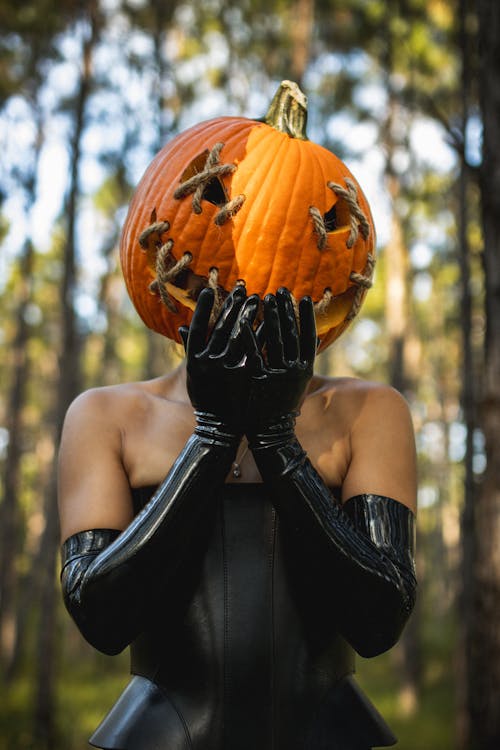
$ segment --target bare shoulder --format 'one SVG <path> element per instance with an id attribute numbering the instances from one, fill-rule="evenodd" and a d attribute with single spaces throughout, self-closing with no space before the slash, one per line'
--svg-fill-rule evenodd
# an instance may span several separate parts
<path id="1" fill-rule="evenodd" d="M 138 424 L 145 424 L 158 407 L 159 385 L 153 380 L 93 388 L 83 392 L 72 402 L 66 414 L 62 438 L 62 445 L 75 434 L 79 436 L 78 440 L 95 440 L 97 436 L 100 443 L 112 444 L 116 446 L 123 441 L 124 436 Z"/>
<path id="2" fill-rule="evenodd" d="M 91 389 L 83 393 L 74 400 L 67 411 L 59 451 L 58 489 L 61 532 L 63 539 L 81 530 L 92 528 L 125 528 L 132 518 L 131 496 L 123 449 L 125 428 L 150 408 L 151 396 L 147 385 L 133 383 L 121 385 Z"/>
<path id="3" fill-rule="evenodd" d="M 151 399 L 146 383 L 139 382 L 92 388 L 80 394 L 71 404 L 66 414 L 65 423 L 81 425 L 91 421 L 97 421 L 103 424 L 107 423 L 111 426 L 118 426 L 123 419 L 137 411 L 147 410 Z"/>
<path id="4" fill-rule="evenodd" d="M 331 412 L 335 418 L 347 419 L 351 431 L 356 429 L 358 425 L 368 419 L 374 419 L 383 415 L 385 419 L 392 418 L 405 421 L 411 420 L 409 407 L 407 401 L 401 393 L 391 386 L 383 383 L 351 377 L 335 377 L 317 376 L 314 381 L 311 396 L 322 401 L 326 412 Z"/>
<path id="5" fill-rule="evenodd" d="M 320 375 L 314 375 L 314 392 L 319 392 L 323 391 L 332 392 L 338 392 L 358 397 L 363 394 L 386 393 L 394 393 L 399 397 L 403 398 L 399 391 L 387 384 L 376 381 L 363 379 L 355 377 L 332 377 Z"/>
<path id="6" fill-rule="evenodd" d="M 373 493 L 391 497 L 416 510 L 416 456 L 413 426 L 409 406 L 405 398 L 397 390 L 386 384 L 353 378 L 322 378 L 317 379 L 312 395 L 323 403 L 324 419 L 343 435 L 347 458 L 343 487 L 344 500 L 361 493 Z"/>

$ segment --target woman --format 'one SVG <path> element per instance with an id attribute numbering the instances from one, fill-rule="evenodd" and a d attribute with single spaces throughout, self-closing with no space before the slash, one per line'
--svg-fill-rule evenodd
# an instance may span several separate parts
<path id="1" fill-rule="evenodd" d="M 132 681 L 90 741 L 99 748 L 195 750 L 360 750 L 394 744 L 395 737 L 352 680 L 354 650 L 365 656 L 376 655 L 395 644 L 414 603 L 415 587 L 412 545 L 416 487 L 415 452 L 410 417 L 404 400 L 392 389 L 348 378 L 332 379 L 313 375 L 316 340 L 314 314 L 310 298 L 301 299 L 297 322 L 291 296 L 284 288 L 263 300 L 263 324 L 254 332 L 259 300 L 238 286 L 228 297 L 212 331 L 209 326 L 214 292 L 202 291 L 189 329 L 182 330 L 187 360 L 172 373 L 151 381 L 92 390 L 75 401 L 68 412 L 61 446 L 60 501 L 63 553 L 62 583 L 66 605 L 87 640 L 100 650 L 113 655 L 132 643 Z"/>

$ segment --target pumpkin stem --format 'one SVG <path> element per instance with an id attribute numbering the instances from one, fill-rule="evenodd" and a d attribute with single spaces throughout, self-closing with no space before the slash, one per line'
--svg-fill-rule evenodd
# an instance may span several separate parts
<path id="1" fill-rule="evenodd" d="M 294 138 L 302 140 L 307 140 L 306 130 L 307 118 L 307 98 L 300 89 L 298 85 L 291 81 L 286 80 L 282 81 L 278 90 L 274 96 L 264 120 L 270 126 Z"/>

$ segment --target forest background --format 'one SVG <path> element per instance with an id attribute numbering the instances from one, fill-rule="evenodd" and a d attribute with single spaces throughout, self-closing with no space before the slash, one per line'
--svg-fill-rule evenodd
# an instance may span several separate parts
<path id="1" fill-rule="evenodd" d="M 399 736 L 403 750 L 497 750 L 500 745 L 500 487 L 500 5 L 493 0 L 260 0 L 187 2 L 151 0 L 28 1 L 0 0 L 0 388 L 0 455 L 2 479 L 0 514 L 0 749 L 75 750 L 86 746 L 86 739 L 127 682 L 127 656 L 104 657 L 85 644 L 63 609 L 58 588 L 58 534 L 55 479 L 57 446 L 65 410 L 76 394 L 87 387 L 158 376 L 176 364 L 176 355 L 166 341 L 144 329 L 126 296 L 117 257 L 118 237 L 131 192 L 154 153 L 177 132 L 198 121 L 223 114 L 262 117 L 281 78 L 296 80 L 309 96 L 309 137 L 341 155 L 360 181 L 371 204 L 379 236 L 375 283 L 357 323 L 317 363 L 321 372 L 382 380 L 400 388 L 410 403 L 416 431 L 420 471 L 418 534 L 419 601 L 401 643 L 385 656 L 358 662 L 358 678 Z"/>

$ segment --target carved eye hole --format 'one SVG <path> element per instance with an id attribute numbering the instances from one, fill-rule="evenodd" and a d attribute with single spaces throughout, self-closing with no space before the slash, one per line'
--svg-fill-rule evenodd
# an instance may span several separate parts
<path id="1" fill-rule="evenodd" d="M 337 229 L 337 216 L 336 207 L 334 204 L 323 216 L 324 225 L 327 232 L 330 232 Z"/>
<path id="2" fill-rule="evenodd" d="M 227 203 L 229 199 L 227 195 L 225 187 L 222 181 L 217 177 L 213 177 L 205 184 L 201 198 L 218 207 L 223 206 Z M 205 171 L 205 167 L 210 153 L 208 148 L 194 158 L 186 168 L 182 174 L 179 183 L 183 183 L 196 175 Z"/>
<path id="3" fill-rule="evenodd" d="M 219 178 L 215 177 L 208 182 L 203 191 L 202 198 L 212 204 L 219 207 L 225 205 L 228 201 L 224 185 Z"/>
<path id="4" fill-rule="evenodd" d="M 335 204 L 323 215 L 323 219 L 326 230 L 329 233 L 342 228 L 350 226 L 350 216 L 349 207 L 345 199 L 339 196 Z"/>

